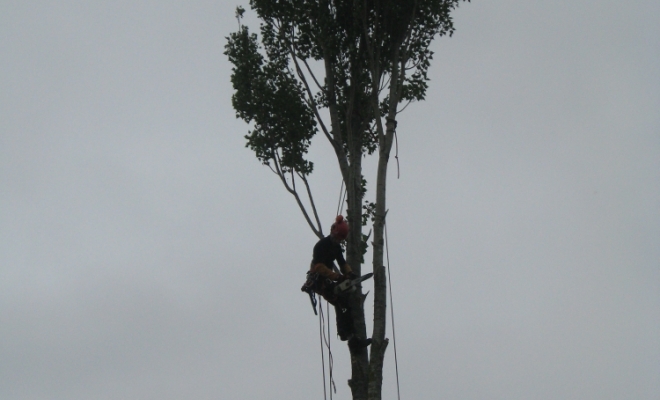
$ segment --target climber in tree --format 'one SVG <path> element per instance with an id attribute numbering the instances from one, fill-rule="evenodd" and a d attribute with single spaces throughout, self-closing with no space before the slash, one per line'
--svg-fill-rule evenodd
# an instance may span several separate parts
<path id="1" fill-rule="evenodd" d="M 306 285 L 315 292 L 321 295 L 331 304 L 335 307 L 337 324 L 337 332 L 342 341 L 349 341 L 350 346 L 356 348 L 366 347 L 371 343 L 371 339 L 364 339 L 357 336 L 354 328 L 352 312 L 348 296 L 335 294 L 334 289 L 336 285 L 344 280 L 358 278 L 344 259 L 341 243 L 347 238 L 349 231 L 349 225 L 340 214 L 331 227 L 329 235 L 319 240 L 313 248 L 313 257 Z M 339 270 L 335 264 L 335 260 L 339 266 Z"/>

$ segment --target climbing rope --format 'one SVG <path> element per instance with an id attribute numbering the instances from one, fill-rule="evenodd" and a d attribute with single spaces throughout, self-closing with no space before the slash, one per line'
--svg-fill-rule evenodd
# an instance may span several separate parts
<path id="1" fill-rule="evenodd" d="M 343 212 L 343 204 L 344 204 L 347 192 L 347 189 L 344 188 L 344 182 L 342 178 L 341 185 L 339 194 L 339 198 L 336 215 L 340 215 L 341 212 Z"/>
<path id="2" fill-rule="evenodd" d="M 323 386 L 324 390 L 324 400 L 327 400 L 327 394 L 328 390 L 326 384 L 325 359 L 325 355 L 324 346 L 327 347 L 328 353 L 328 362 L 330 394 L 330 400 L 332 400 L 333 392 L 336 393 L 336 387 L 333 376 L 333 358 L 331 350 L 330 331 L 330 324 L 328 321 L 327 330 L 327 336 L 326 338 L 325 321 L 325 315 L 323 311 L 322 301 L 322 297 L 319 293 L 318 298 L 319 320 L 320 338 L 322 361 Z M 343 203 L 344 203 L 347 191 L 344 187 L 344 183 L 342 179 L 339 195 L 339 197 L 336 215 L 340 215 L 343 210 Z M 326 314 L 330 317 L 329 304 L 326 300 Z"/>
<path id="3" fill-rule="evenodd" d="M 387 266 L 389 286 L 390 302 L 390 306 L 392 326 L 393 342 L 395 362 L 395 366 L 397 387 L 397 394 L 398 400 L 400 400 L 400 389 L 399 378 L 398 365 L 397 352 L 396 341 L 395 326 L 393 306 L 392 286 L 391 282 L 389 254 L 388 243 L 387 229 L 387 225 L 385 222 L 385 242 L 387 261 Z"/>
<path id="4" fill-rule="evenodd" d="M 336 388 L 333 376 L 333 358 L 331 350 L 330 332 L 330 328 L 331 324 L 328 320 L 327 329 L 327 335 L 326 342 L 328 350 L 329 358 L 328 356 L 329 376 L 329 380 L 330 386 L 332 390 L 330 390 L 330 400 L 332 400 L 333 394 L 333 390 L 336 394 Z M 329 308 L 329 304 L 326 300 L 326 314 L 329 319 L 330 313 Z"/>
<path id="5" fill-rule="evenodd" d="M 327 400 L 326 374 L 325 372 L 324 343 L 328 350 L 329 383 L 330 387 L 330 400 L 332 400 L 333 390 L 336 395 L 336 386 L 333 377 L 333 360 L 330 342 L 330 323 L 328 323 L 327 330 L 327 338 L 325 332 L 325 317 L 321 302 L 322 298 L 319 294 L 319 316 L 320 336 L 322 360 L 323 385 L 324 391 L 324 399 Z M 392 329 L 395 364 L 395 368 L 397 387 L 397 398 L 400 400 L 400 388 L 397 351 L 393 302 L 390 268 L 389 252 L 387 228 L 386 222 L 384 225 L 386 257 L 387 261 L 387 269 L 389 285 L 390 307 L 390 312 L 392 324 Z M 343 206 L 347 193 L 342 179 L 336 215 L 340 215 L 343 210 Z M 397 172 L 399 176 L 398 142 L 395 131 Z M 326 312 L 328 316 L 330 315 L 329 304 L 326 300 Z"/>
<path id="6" fill-rule="evenodd" d="M 397 164 L 397 179 L 401 178 L 400 177 L 400 169 L 398 151 L 398 138 L 395 129 L 394 133 L 395 143 L 395 157 Z"/>
<path id="7" fill-rule="evenodd" d="M 319 317 L 320 339 L 321 346 L 322 364 L 323 385 L 324 391 L 324 400 L 327 400 L 327 396 L 325 368 L 324 352 L 323 345 L 323 331 L 324 333 L 323 327 L 322 306 L 320 302 L 321 298 L 320 294 L 319 296 L 319 311 L 320 309 Z"/>
<path id="8" fill-rule="evenodd" d="M 333 376 L 333 358 L 330 343 L 330 323 L 328 323 L 327 330 L 328 336 L 325 335 L 325 316 L 321 302 L 322 298 L 319 293 L 319 316 L 320 336 L 322 359 L 323 387 L 324 385 L 324 399 L 327 399 L 326 375 L 325 371 L 324 346 L 328 348 L 328 360 L 329 378 L 328 380 L 330 388 L 330 400 L 332 400 L 333 390 L 336 394 L 336 387 Z M 326 310 L 328 318 L 330 314 L 329 309 L 329 304 L 326 300 Z"/>

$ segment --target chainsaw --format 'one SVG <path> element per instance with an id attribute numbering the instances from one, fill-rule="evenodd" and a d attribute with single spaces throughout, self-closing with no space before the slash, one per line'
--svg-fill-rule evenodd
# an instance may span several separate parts
<path id="1" fill-rule="evenodd" d="M 369 273 L 364 275 L 357 278 L 351 280 L 347 279 L 336 285 L 334 289 L 334 293 L 338 295 L 344 295 L 352 293 L 356 291 L 359 284 L 364 281 L 372 277 L 374 273 Z"/>
<path id="2" fill-rule="evenodd" d="M 356 291 L 359 284 L 364 281 L 372 277 L 374 273 L 369 273 L 351 280 L 347 279 L 336 285 L 333 292 L 337 295 L 344 295 L 352 293 Z M 315 279 L 318 275 L 308 272 L 308 278 L 304 285 L 301 287 L 301 291 L 306 292 L 309 296 L 315 315 L 318 315 L 316 310 L 317 302 L 313 288 Z"/>

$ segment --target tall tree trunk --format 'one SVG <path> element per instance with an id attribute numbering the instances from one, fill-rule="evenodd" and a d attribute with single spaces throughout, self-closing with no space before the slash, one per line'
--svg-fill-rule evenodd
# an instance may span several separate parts
<path id="1" fill-rule="evenodd" d="M 362 190 L 362 148 L 361 137 L 363 128 L 361 118 L 355 113 L 349 110 L 347 129 L 347 141 L 350 161 L 349 176 L 349 182 L 346 182 L 348 202 L 348 217 L 351 228 L 347 248 L 347 261 L 357 275 L 361 275 L 361 269 L 363 261 L 362 242 L 362 207 L 364 194 Z M 352 372 L 351 378 L 348 383 L 354 400 L 367 400 L 367 392 L 369 359 L 367 349 L 350 349 Z M 361 289 L 351 296 L 350 301 L 356 335 L 362 338 L 367 337 L 363 302 L 364 298 Z"/>
<path id="2" fill-rule="evenodd" d="M 394 133 L 395 123 L 392 119 L 387 121 L 387 132 L 380 148 L 377 174 L 376 197 L 376 209 L 374 225 L 373 256 L 374 284 L 374 320 L 370 360 L 368 392 L 368 400 L 380 400 L 382 387 L 382 371 L 385 352 L 389 343 L 385 336 L 386 329 L 387 287 L 386 273 L 384 265 L 384 228 L 386 221 L 386 189 L 387 173 L 391 144 L 388 139 Z"/>
<path id="3" fill-rule="evenodd" d="M 385 337 L 386 328 L 387 292 L 387 282 L 384 264 L 384 230 L 386 222 L 387 209 L 386 204 L 387 173 L 390 154 L 396 127 L 396 117 L 399 100 L 401 78 L 399 74 L 399 51 L 397 46 L 393 51 L 389 99 L 389 109 L 386 119 L 386 128 L 384 134 L 379 137 L 379 154 L 376 184 L 376 201 L 373 244 L 374 296 L 374 319 L 369 371 L 368 400 L 380 400 L 382 389 L 382 374 L 384 357 L 389 341 Z"/>

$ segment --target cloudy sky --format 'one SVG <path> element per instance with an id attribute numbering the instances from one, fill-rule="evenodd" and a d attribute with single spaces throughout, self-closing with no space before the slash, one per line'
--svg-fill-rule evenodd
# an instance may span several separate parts
<path id="1" fill-rule="evenodd" d="M 243 145 L 247 126 L 235 118 L 231 105 L 230 65 L 222 53 L 226 36 L 238 26 L 233 14 L 237 1 L 2 1 L 0 8 L 0 398 L 11 400 L 164 399 L 310 399 L 323 397 L 318 322 L 300 288 L 315 239 L 293 201 L 274 176 Z M 456 35 L 437 40 L 427 101 L 409 106 L 399 121 L 400 180 L 390 169 L 388 230 L 402 399 L 660 399 L 660 3 L 654 0 L 500 1 L 465 2 L 455 13 Z M 336 210 L 340 179 L 328 145 L 320 136 L 311 151 L 318 168 L 312 182 L 326 230 Z M 337 399 L 350 399 L 348 352 L 333 340 Z M 391 347 L 386 360 L 384 400 L 397 398 Z"/>

